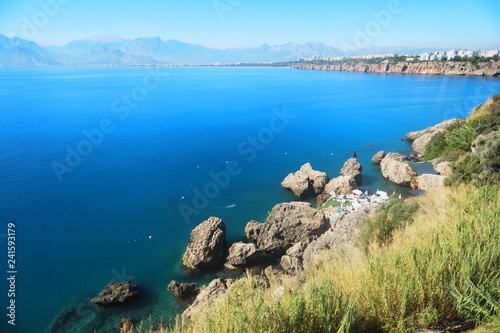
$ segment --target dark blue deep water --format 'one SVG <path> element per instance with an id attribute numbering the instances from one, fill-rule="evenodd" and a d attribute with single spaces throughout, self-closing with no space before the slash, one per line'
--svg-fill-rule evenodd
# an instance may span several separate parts
<path id="1" fill-rule="evenodd" d="M 337 176 L 344 161 L 356 151 L 364 169 L 363 187 L 371 191 L 381 188 L 402 191 L 384 181 L 369 160 L 379 150 L 391 151 L 408 149 L 408 144 L 399 139 L 407 132 L 424 128 L 450 118 L 467 115 L 471 108 L 500 90 L 500 80 L 480 78 L 409 76 L 309 71 L 286 69 L 200 68 L 1 68 L 0 74 L 0 262 L 2 267 L 0 328 L 2 332 L 45 332 L 62 311 L 71 309 L 64 330 L 78 332 L 104 332 L 117 327 L 116 320 L 123 316 L 169 320 L 179 309 L 166 287 L 171 279 L 207 281 L 211 276 L 185 276 L 180 267 L 181 257 L 191 229 L 211 215 L 221 217 L 228 226 L 228 243 L 242 239 L 244 224 L 253 219 L 263 222 L 268 211 L 277 203 L 295 199 L 280 187 L 281 179 L 307 162 L 333 177 Z M 127 309 L 98 309 L 88 302 L 108 283 L 128 279 L 138 282 L 144 295 Z M 16 327 L 7 326 L 7 253 L 5 236 L 8 221 L 16 224 Z M 209 194 L 201 198 L 197 191 Z M 228 167 L 233 175 L 226 177 Z"/>

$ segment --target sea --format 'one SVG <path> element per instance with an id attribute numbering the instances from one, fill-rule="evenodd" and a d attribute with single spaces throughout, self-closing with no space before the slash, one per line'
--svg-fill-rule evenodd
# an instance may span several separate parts
<path id="1" fill-rule="evenodd" d="M 401 138 L 408 132 L 422 129 L 448 119 L 467 116 L 472 108 L 500 90 L 499 78 L 372 74 L 300 70 L 281 68 L 92 67 L 51 67 L 47 68 L 0 68 L 0 261 L 2 269 L 0 283 L 0 332 L 117 332 L 121 318 L 129 318 L 135 323 L 143 322 L 143 326 L 170 323 L 185 305 L 177 302 L 166 287 L 172 279 L 205 284 L 215 277 L 230 274 L 222 269 L 195 275 L 182 269 L 182 256 L 192 229 L 211 216 L 221 217 L 227 226 L 227 244 L 245 239 L 244 226 L 251 220 L 264 222 L 269 211 L 278 203 L 299 200 L 279 184 L 286 176 L 308 161 L 314 169 L 326 172 L 332 178 L 338 176 L 343 163 L 355 153 L 363 168 L 362 189 L 373 193 L 378 189 L 407 195 L 408 188 L 393 185 L 381 177 L 379 167 L 370 162 L 377 151 L 408 151 L 412 146 Z M 89 302 L 109 283 L 130 280 L 140 285 L 140 297 L 122 307 L 100 308 Z"/>

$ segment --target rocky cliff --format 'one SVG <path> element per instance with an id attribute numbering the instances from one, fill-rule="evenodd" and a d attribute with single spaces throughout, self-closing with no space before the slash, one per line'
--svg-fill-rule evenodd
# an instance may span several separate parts
<path id="1" fill-rule="evenodd" d="M 333 71 L 363 72 L 368 73 L 414 74 L 437 75 L 455 75 L 478 76 L 500 76 L 500 62 L 488 62 L 480 63 L 476 66 L 469 62 L 459 62 L 449 61 L 447 62 L 404 62 L 381 64 L 351 63 L 343 63 L 327 65 L 304 64 L 302 63 L 292 65 L 291 67 L 297 69 Z"/>

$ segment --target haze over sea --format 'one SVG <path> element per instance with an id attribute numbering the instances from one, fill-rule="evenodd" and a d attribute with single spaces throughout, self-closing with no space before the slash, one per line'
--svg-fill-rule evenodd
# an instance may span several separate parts
<path id="1" fill-rule="evenodd" d="M 181 257 L 191 229 L 210 216 L 222 217 L 228 227 L 228 243 L 244 239 L 243 227 L 252 219 L 264 222 L 268 211 L 277 203 L 296 199 L 280 187 L 281 180 L 306 162 L 335 178 L 344 162 L 356 151 L 363 168 L 363 188 L 372 192 L 378 189 L 405 191 L 386 182 L 369 160 L 378 150 L 393 151 L 409 149 L 409 143 L 399 140 L 407 132 L 424 128 L 450 118 L 466 116 L 470 109 L 500 90 L 500 80 L 493 78 L 412 76 L 257 68 L 0 68 L 0 196 L 1 246 L 5 249 L 5 235 L 8 221 L 17 224 L 17 322 L 14 330 L 1 319 L 1 332 L 41 332 L 47 329 L 62 311 L 75 306 L 78 317 L 68 332 L 106 332 L 119 317 L 135 315 L 139 318 L 171 318 L 179 309 L 166 287 L 172 279 L 207 282 L 212 276 L 186 276 L 180 269 Z M 130 279 L 139 284 L 144 295 L 125 309 L 99 309 L 89 302 L 107 283 Z M 214 185 L 211 173 L 219 173 L 238 162 L 239 173 L 231 177 L 228 186 L 212 186 L 211 198 L 195 202 L 195 193 Z M 72 165 L 67 166 L 68 151 L 79 151 L 88 156 L 74 159 Z M 54 170 L 55 161 L 68 167 L 59 177 Z M 93 133 L 94 145 L 80 144 L 87 139 L 85 133 Z M 99 126 L 107 130 L 101 138 L 95 133 Z M 192 209 L 182 216 L 178 205 Z M 0 290 L 9 290 L 3 278 Z M 8 306 L 3 294 L 1 308 Z"/>

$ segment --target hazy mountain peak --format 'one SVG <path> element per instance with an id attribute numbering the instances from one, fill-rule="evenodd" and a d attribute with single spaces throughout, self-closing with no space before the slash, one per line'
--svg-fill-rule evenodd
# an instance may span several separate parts
<path id="1" fill-rule="evenodd" d="M 87 38 L 79 40 L 80 41 L 86 41 L 96 43 L 117 43 L 122 42 L 125 40 L 124 39 L 118 36 L 114 35 L 100 35 L 98 36 L 94 36 Z"/>

